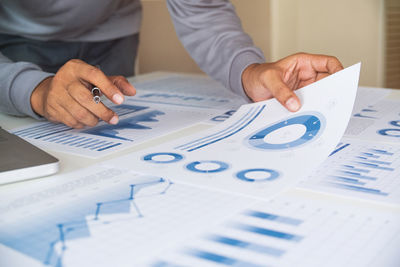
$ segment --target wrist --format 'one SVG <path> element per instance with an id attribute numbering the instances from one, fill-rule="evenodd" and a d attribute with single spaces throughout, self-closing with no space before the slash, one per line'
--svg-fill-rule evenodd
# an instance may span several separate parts
<path id="1" fill-rule="evenodd" d="M 255 77 L 254 79 L 254 76 L 255 68 L 262 64 L 258 63 L 254 63 L 246 67 L 242 73 L 241 82 L 242 80 L 242 86 L 245 93 L 249 98 L 251 98 L 250 93 L 249 93 L 251 89 L 254 85 L 253 85 Z"/>
<path id="2" fill-rule="evenodd" d="M 30 102 L 32 110 L 37 114 L 43 117 L 44 115 L 44 103 L 45 95 L 49 88 L 53 77 L 48 77 L 39 83 L 33 91 L 31 95 Z"/>

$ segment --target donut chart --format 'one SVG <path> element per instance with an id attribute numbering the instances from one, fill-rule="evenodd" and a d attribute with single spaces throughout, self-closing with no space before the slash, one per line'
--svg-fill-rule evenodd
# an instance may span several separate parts
<path id="1" fill-rule="evenodd" d="M 400 120 L 395 120 L 397 121 L 391 121 L 390 124 L 397 127 L 400 127 Z"/>
<path id="2" fill-rule="evenodd" d="M 153 153 L 146 155 L 142 158 L 145 161 L 160 164 L 165 164 L 177 162 L 183 159 L 184 157 L 181 155 L 176 153 L 164 152 L 159 152 L 157 153 Z"/>
<path id="3" fill-rule="evenodd" d="M 279 150 L 288 149 L 300 146 L 311 141 L 312 140 L 321 133 L 324 125 L 324 120 L 322 114 L 315 114 L 304 114 L 295 116 L 271 125 L 251 135 L 247 140 L 248 144 L 253 148 L 265 150 Z M 304 134 L 297 138 L 297 139 L 286 142 L 280 143 L 271 143 L 266 141 L 265 139 L 274 132 L 289 126 L 302 126 L 305 130 Z M 289 132 L 288 135 L 293 134 Z"/>
<path id="4" fill-rule="evenodd" d="M 221 161 L 209 160 L 205 160 L 203 161 L 195 161 L 190 163 L 185 167 L 190 171 L 200 173 L 215 173 L 224 171 L 228 169 L 229 165 L 226 163 Z M 208 166 L 208 168 L 201 168 L 203 165 L 203 167 L 208 165 L 216 165 L 218 165 L 211 168 Z"/>
<path id="5" fill-rule="evenodd" d="M 250 182 L 260 182 L 269 181 L 277 179 L 280 175 L 277 171 L 271 169 L 261 168 L 254 168 L 252 169 L 248 169 L 240 171 L 236 174 L 236 178 L 237 178 L 243 181 Z M 265 176 L 260 177 L 258 178 L 251 177 L 250 173 L 257 173 L 255 172 L 261 173 L 265 173 Z"/>
<path id="6" fill-rule="evenodd" d="M 400 129 L 381 129 L 383 130 L 379 130 L 378 133 L 379 134 L 383 136 L 398 137 L 400 137 Z"/>

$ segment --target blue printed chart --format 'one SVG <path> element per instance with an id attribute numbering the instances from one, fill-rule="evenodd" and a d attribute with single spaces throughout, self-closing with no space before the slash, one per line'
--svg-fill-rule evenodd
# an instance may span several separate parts
<path id="1" fill-rule="evenodd" d="M 177 181 L 264 198 L 268 198 L 295 184 L 301 179 L 308 176 L 329 154 L 340 140 L 351 114 L 354 99 L 356 94 L 359 65 L 355 65 L 336 75 L 331 76 L 298 91 L 303 98 L 316 100 L 305 102 L 301 110 L 292 114 L 274 99 L 242 106 L 230 118 L 219 124 L 202 132 L 189 134 L 159 145 L 142 150 L 132 160 L 132 156 L 124 156 L 113 161 L 114 166 L 130 166 L 138 171 L 151 174 L 157 176 L 161 175 Z M 339 115 L 344 120 L 336 120 Z M 346 98 L 342 100 L 344 93 Z"/>
<path id="2" fill-rule="evenodd" d="M 397 144 L 400 142 L 400 93 L 397 94 L 394 93 L 390 94 L 386 94 L 384 98 L 371 103 L 365 103 L 354 110 L 349 126 L 345 132 L 345 136 L 363 140 Z"/>
<path id="3" fill-rule="evenodd" d="M 11 266 L 139 266 L 141 262 L 151 260 L 156 253 L 192 235 L 197 234 L 223 220 L 247 206 L 251 205 L 256 201 L 237 196 L 219 193 L 175 183 L 162 177 L 146 176 L 135 173 L 127 169 L 120 169 L 104 166 L 96 166 L 65 176 L 53 177 L 64 183 L 53 184 L 10 194 L 1 194 L 0 215 L 0 266 Z M 20 254 L 14 259 L 10 250 Z"/>
<path id="4" fill-rule="evenodd" d="M 269 266 L 353 266 L 399 266 L 400 260 L 398 253 L 398 248 L 400 244 L 400 236 L 392 234 L 400 232 L 400 216 L 395 212 L 349 205 L 332 203 L 326 199 L 314 199 L 310 198 L 281 196 L 267 202 L 258 204 L 242 211 L 237 215 L 217 227 L 184 242 L 169 251 L 163 252 L 159 259 L 152 262 L 152 266 L 248 266 L 252 267 Z"/>
<path id="5" fill-rule="evenodd" d="M 74 153 L 90 157 L 100 157 L 118 150 L 133 146 L 139 143 L 171 132 L 214 117 L 220 115 L 221 111 L 210 109 L 170 105 L 154 104 L 149 105 L 140 103 L 138 104 L 135 98 L 128 98 L 124 104 L 112 108 L 120 117 L 120 122 L 116 125 L 110 125 L 104 122 L 100 122 L 97 126 L 80 130 L 74 130 L 62 124 L 56 124 L 49 122 L 45 122 L 39 123 L 19 129 L 14 130 L 13 133 L 23 138 L 40 146 L 44 146 L 48 149 Z"/>
<path id="6" fill-rule="evenodd" d="M 389 145 L 380 143 L 363 141 L 356 141 L 349 138 L 344 138 L 331 155 L 307 181 L 301 186 L 321 191 L 348 196 L 391 203 L 396 204 L 400 203 L 400 145 Z"/>

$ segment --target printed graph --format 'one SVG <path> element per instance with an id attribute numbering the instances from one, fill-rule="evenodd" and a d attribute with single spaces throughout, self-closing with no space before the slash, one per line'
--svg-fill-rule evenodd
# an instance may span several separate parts
<path id="1" fill-rule="evenodd" d="M 144 124 L 145 123 L 154 123 L 160 121 L 156 119 L 159 116 L 165 115 L 165 113 L 157 110 L 153 110 L 140 115 L 138 115 L 124 119 L 120 120 L 120 122 L 116 125 L 111 125 L 105 124 L 82 131 L 82 132 L 87 134 L 123 140 L 128 141 L 132 141 L 134 140 L 121 136 L 120 133 L 121 131 L 126 129 L 143 130 L 150 130 L 153 128 Z"/>
<path id="2" fill-rule="evenodd" d="M 400 199 L 400 182 L 398 178 L 400 174 L 400 146 L 380 144 L 375 144 L 367 142 L 358 142 L 351 140 L 345 139 L 337 148 L 326 161 L 310 178 L 303 186 L 313 188 L 319 188 L 325 191 L 344 195 L 388 202 L 398 202 Z"/>
<path id="3" fill-rule="evenodd" d="M 260 106 L 255 106 L 251 108 L 244 114 L 230 125 L 223 129 L 210 135 L 191 141 L 182 145 L 177 146 L 175 149 L 190 152 L 200 149 L 220 141 L 232 136 L 239 132 L 245 128 L 251 123 L 261 114 L 265 107 L 265 104 Z"/>
<path id="4" fill-rule="evenodd" d="M 284 120 L 268 126 L 258 131 L 250 136 L 247 141 L 248 145 L 252 148 L 264 150 L 278 150 L 291 149 L 305 144 L 317 138 L 321 133 L 324 127 L 324 120 L 322 114 L 299 114 L 295 116 L 287 118 Z"/>
<path id="5" fill-rule="evenodd" d="M 219 226 L 195 238 L 188 240 L 170 251 L 164 252 L 159 261 L 154 261 L 152 266 L 250 266 L 254 267 L 265 266 L 367 266 L 375 261 L 377 267 L 381 261 L 390 262 L 392 267 L 400 262 L 400 258 L 395 249 L 391 249 L 392 245 L 399 244 L 400 237 L 393 238 L 392 231 L 400 231 L 400 218 L 396 213 L 375 211 L 368 210 L 354 206 L 333 204 L 328 201 L 302 198 L 281 196 L 268 202 L 258 204 L 250 209 L 246 209 Z M 386 255 L 381 255 L 381 249 L 387 249 Z"/>
<path id="6" fill-rule="evenodd" d="M 97 166 L 82 172 L 75 173 L 76 178 L 59 185 L 34 191 L 11 201 L 4 207 L 4 200 L 0 206 L 0 213 L 8 215 L 0 219 L 0 243 L 35 260 L 43 266 L 142 266 L 158 252 L 170 247 L 174 243 L 200 232 L 234 214 L 245 207 L 254 203 L 253 199 L 174 183 L 164 178 L 140 175 L 125 169 L 103 167 L 99 170 Z"/>
<path id="7" fill-rule="evenodd" d="M 111 225 L 119 222 L 121 218 L 111 216 L 118 214 L 127 214 L 122 220 L 137 220 L 145 217 L 146 213 L 141 209 L 140 200 L 144 198 L 151 198 L 166 194 L 173 184 L 172 182 L 163 178 L 151 177 L 141 177 L 131 174 L 131 178 L 126 174 L 122 182 L 114 189 L 112 194 L 100 195 L 98 193 L 88 198 L 71 211 L 67 205 L 59 207 L 62 210 L 68 210 L 67 214 L 63 212 L 58 212 L 39 224 L 35 226 L 35 221 L 33 220 L 30 227 L 15 234 L 5 233 L 1 233 L 1 243 L 25 254 L 41 262 L 45 265 L 62 267 L 63 265 L 63 258 L 69 247 L 69 242 L 79 239 L 90 238 L 91 232 L 97 227 L 101 227 L 106 224 Z M 122 175 L 122 171 L 116 170 L 110 170 L 102 173 L 109 175 L 108 180 Z M 105 176 L 101 179 L 107 179 Z M 132 183 L 128 183 L 130 179 Z"/>

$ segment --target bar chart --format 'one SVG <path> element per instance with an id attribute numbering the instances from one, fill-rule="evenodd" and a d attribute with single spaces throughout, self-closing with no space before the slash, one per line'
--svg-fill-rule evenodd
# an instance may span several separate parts
<path id="1" fill-rule="evenodd" d="M 173 250 L 164 253 L 160 260 L 153 262 L 152 266 L 250 266 L 254 267 L 265 266 L 368 266 L 373 263 L 371 266 L 395 266 L 400 263 L 400 258 L 395 250 L 390 249 L 391 245 L 400 244 L 400 237 L 393 238 L 389 229 L 400 231 L 400 218 L 395 213 L 380 211 L 372 212 L 363 208 L 349 205 L 334 205 L 327 199 L 309 199 L 297 196 L 281 196 L 268 202 L 260 203 L 253 207 L 245 210 L 209 232 L 187 241 Z M 391 252 L 379 256 L 378 246 Z M 379 265 L 383 260 L 390 265 Z"/>
<path id="2" fill-rule="evenodd" d="M 400 181 L 398 178 L 400 175 L 400 146 L 380 144 L 347 139 L 337 146 L 338 147 L 325 162 L 302 186 L 308 188 L 314 189 L 319 188 L 326 192 L 386 202 L 399 203 L 400 199 Z"/>
<path id="3" fill-rule="evenodd" d="M 50 122 L 44 122 L 38 123 L 14 130 L 13 133 L 36 145 L 41 146 L 57 151 L 67 152 L 94 158 L 101 157 L 121 149 L 127 148 L 155 137 L 210 119 L 221 113 L 219 110 L 191 107 L 181 107 L 158 104 L 144 105 L 128 97 L 125 104 L 110 107 L 119 115 L 119 124 L 113 125 L 100 121 L 96 126 L 89 128 L 77 129 L 73 129 L 63 124 L 58 124 Z"/>

